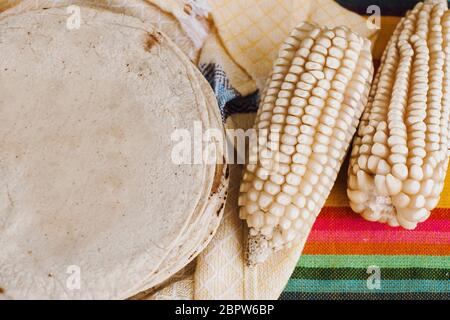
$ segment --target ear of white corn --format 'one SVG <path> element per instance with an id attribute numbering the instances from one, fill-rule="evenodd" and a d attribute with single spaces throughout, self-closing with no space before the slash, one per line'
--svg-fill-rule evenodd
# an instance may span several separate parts
<path id="1" fill-rule="evenodd" d="M 392 226 L 401 226 L 408 229 L 414 229 L 418 223 L 428 219 L 431 210 L 437 206 L 444 182 L 448 161 L 448 134 L 450 87 L 450 15 L 447 9 L 447 1 L 426 1 L 415 6 L 399 23 L 383 55 L 380 68 L 375 78 L 371 91 L 368 104 L 364 113 L 354 141 L 348 174 L 348 195 L 352 209 L 361 214 L 366 220 L 384 222 Z"/>
<path id="2" fill-rule="evenodd" d="M 294 29 L 290 36 L 284 41 L 274 65 L 271 77 L 263 94 L 255 125 L 259 137 L 258 162 L 247 164 L 243 177 L 239 196 L 240 217 L 246 220 L 249 228 L 248 261 L 250 265 L 262 262 L 273 252 L 287 247 L 306 238 L 333 185 L 366 103 L 373 74 L 373 68 L 369 41 L 360 37 L 343 26 L 332 29 L 318 27 L 307 22 Z"/>

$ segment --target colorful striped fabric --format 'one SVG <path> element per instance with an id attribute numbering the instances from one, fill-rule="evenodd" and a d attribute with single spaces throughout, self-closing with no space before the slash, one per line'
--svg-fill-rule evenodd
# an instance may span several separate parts
<path id="1" fill-rule="evenodd" d="M 322 211 L 309 237 L 302 256 L 281 298 L 286 299 L 306 299 L 329 298 L 345 299 L 352 298 L 390 299 L 397 298 L 450 298 L 450 209 L 439 208 L 434 211 L 430 219 L 413 231 L 390 227 L 384 224 L 367 222 L 356 215 L 348 207 L 326 207 Z M 371 285 L 373 268 L 379 269 L 380 286 Z"/>
<path id="2" fill-rule="evenodd" d="M 280 299 L 450 299 L 450 179 L 447 175 L 446 186 L 438 209 L 434 210 L 429 220 L 419 225 L 416 230 L 410 231 L 364 220 L 347 207 L 348 203 L 345 194 L 345 174 L 341 174 L 326 206 L 319 215 L 295 270 Z M 412 8 L 417 1 L 355 0 L 339 0 L 339 4 L 364 15 L 368 6 L 374 4 L 379 5 L 383 15 L 402 15 L 407 9 Z M 399 18 L 394 16 L 382 17 L 382 32 L 384 22 L 388 22 L 388 31 L 381 34 L 380 53 Z"/>

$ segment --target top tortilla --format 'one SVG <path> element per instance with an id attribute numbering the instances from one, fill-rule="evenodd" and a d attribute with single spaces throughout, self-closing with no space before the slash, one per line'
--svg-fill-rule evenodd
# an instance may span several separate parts
<path id="1" fill-rule="evenodd" d="M 68 16 L 64 8 L 30 11 L 15 15 L 1 14 L 0 22 L 0 166 L 0 285 L 8 296 L 15 298 L 99 298 L 106 299 L 127 297 L 130 288 L 139 285 L 149 273 L 157 268 L 181 234 L 197 206 L 207 197 L 205 185 L 212 183 L 211 171 L 204 165 L 177 165 L 171 162 L 171 153 L 175 142 L 171 141 L 171 133 L 177 128 L 193 128 L 193 121 L 201 121 L 207 126 L 209 120 L 197 101 L 198 93 L 185 62 L 169 39 L 132 17 L 82 6 L 82 24 L 79 30 L 69 30 L 65 27 Z M 80 286 L 76 277 L 79 270 Z"/>
<path id="2" fill-rule="evenodd" d="M 145 23 L 149 23 L 169 37 L 195 64 L 198 60 L 199 50 L 194 44 L 191 38 L 182 27 L 177 19 L 171 13 L 164 11 L 159 7 L 147 0 L 14 0 L 10 0 L 3 3 L 0 0 L 0 12 L 8 8 L 8 14 L 15 14 L 27 11 L 45 8 L 67 7 L 73 5 L 106 10 L 135 17 Z"/>

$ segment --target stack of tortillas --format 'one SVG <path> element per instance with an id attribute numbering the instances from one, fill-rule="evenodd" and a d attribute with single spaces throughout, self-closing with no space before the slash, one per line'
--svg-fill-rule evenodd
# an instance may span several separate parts
<path id="1" fill-rule="evenodd" d="M 14 299 L 27 298 L 72 299 L 124 299 L 160 284 L 195 258 L 213 236 L 221 218 L 227 185 L 226 165 L 222 164 L 223 154 L 220 143 L 214 144 L 212 155 L 214 162 L 195 159 L 196 150 L 192 146 L 192 163 L 180 163 L 174 160 L 174 151 L 180 142 L 172 138 L 190 133 L 192 145 L 203 141 L 194 140 L 195 122 L 204 129 L 222 130 L 222 123 L 215 98 L 208 84 L 183 52 L 164 34 L 142 19 L 122 10 L 95 7 L 78 0 L 81 22 L 78 28 L 69 28 L 68 19 L 72 16 L 64 1 L 40 1 L 30 0 L 0 14 L 0 297 Z"/>

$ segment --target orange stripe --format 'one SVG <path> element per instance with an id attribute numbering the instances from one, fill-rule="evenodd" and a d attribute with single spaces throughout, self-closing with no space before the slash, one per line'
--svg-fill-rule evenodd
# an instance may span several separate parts
<path id="1" fill-rule="evenodd" d="M 400 21 L 401 17 L 391 16 L 381 16 L 381 28 L 378 33 L 378 37 L 373 46 L 372 54 L 374 59 L 380 59 L 395 28 L 398 22 Z"/>
<path id="2" fill-rule="evenodd" d="M 320 213 L 319 218 L 336 218 L 334 219 L 343 218 L 353 218 L 362 219 L 358 214 L 354 212 L 348 207 L 333 207 L 325 206 Z M 446 208 L 438 208 L 433 210 L 430 216 L 429 220 L 450 219 L 450 209 Z"/>
<path id="3" fill-rule="evenodd" d="M 422 255 L 445 256 L 450 255 L 450 245 L 434 244 L 415 244 L 411 245 L 410 243 L 331 243 L 311 242 L 307 242 L 303 254 L 318 255 Z"/>
<path id="4" fill-rule="evenodd" d="M 441 194 L 440 203 L 439 201 L 438 207 L 443 208 L 450 208 L 450 170 L 448 170 L 446 176 L 444 186 L 444 188 Z"/>

